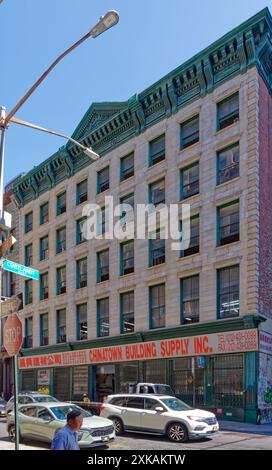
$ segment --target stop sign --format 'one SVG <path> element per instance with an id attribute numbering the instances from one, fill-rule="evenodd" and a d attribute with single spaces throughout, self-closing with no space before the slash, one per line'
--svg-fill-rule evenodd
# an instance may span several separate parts
<path id="1" fill-rule="evenodd" d="M 16 313 L 12 313 L 14 314 L 9 315 L 5 323 L 3 331 L 4 339 L 4 346 L 10 356 L 17 355 L 21 347 L 23 339 L 22 330 L 22 325 L 21 321 Z"/>

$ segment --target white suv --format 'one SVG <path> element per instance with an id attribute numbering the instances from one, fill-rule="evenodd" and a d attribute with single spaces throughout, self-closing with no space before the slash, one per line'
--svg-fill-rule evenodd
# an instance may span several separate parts
<path id="1" fill-rule="evenodd" d="M 100 407 L 100 416 L 108 418 L 112 420 L 114 425 L 116 434 L 119 435 L 126 431 L 140 432 L 164 435 L 166 434 L 172 442 L 183 442 L 193 438 L 200 438 L 214 434 L 219 430 L 219 426 L 216 417 L 213 413 L 206 411 L 192 408 L 177 398 L 169 395 L 131 394 L 109 395 L 107 401 Z"/>

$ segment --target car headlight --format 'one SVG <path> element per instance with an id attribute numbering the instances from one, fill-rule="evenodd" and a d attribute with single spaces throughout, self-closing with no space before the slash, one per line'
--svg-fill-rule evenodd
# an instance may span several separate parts
<path id="1" fill-rule="evenodd" d="M 199 422 L 203 422 L 204 420 L 204 418 L 203 417 L 191 416 L 187 416 L 187 418 L 193 421 Z"/>
<path id="2" fill-rule="evenodd" d="M 81 429 L 81 430 L 77 432 L 77 437 L 78 441 L 82 440 L 84 436 L 85 440 L 90 434 L 90 430 L 88 429 Z"/>

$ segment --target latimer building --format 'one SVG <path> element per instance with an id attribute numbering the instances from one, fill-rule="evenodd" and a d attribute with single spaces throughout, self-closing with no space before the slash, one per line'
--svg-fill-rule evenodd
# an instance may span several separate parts
<path id="1" fill-rule="evenodd" d="M 19 360 L 21 388 L 47 390 L 58 398 L 76 400 L 87 392 L 95 401 L 102 401 L 109 393 L 128 390 L 128 383 L 139 381 L 168 383 L 185 402 L 214 411 L 219 418 L 255 422 L 272 421 L 272 76 L 272 20 L 269 10 L 265 9 L 227 34 L 142 92 L 123 102 L 92 103 L 73 134 L 74 138 L 93 148 L 102 158 L 92 163 L 75 145 L 67 144 L 15 183 L 14 190 L 20 216 L 20 262 L 40 271 L 40 281 L 19 279 L 19 291 L 24 292 L 24 308 L 20 313 L 24 328 L 24 345 Z M 88 201 L 104 207 L 107 195 L 113 196 L 114 203 L 147 204 L 178 204 L 180 209 L 185 202 L 191 206 L 191 235 L 189 247 L 182 251 L 171 250 L 171 241 L 159 237 L 151 240 L 86 240 L 83 235 L 84 220 L 82 210 Z M 105 232 L 103 220 L 100 229 Z"/>

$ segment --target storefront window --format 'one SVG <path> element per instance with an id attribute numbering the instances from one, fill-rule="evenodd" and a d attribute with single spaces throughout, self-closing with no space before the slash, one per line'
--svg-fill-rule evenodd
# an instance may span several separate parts
<path id="1" fill-rule="evenodd" d="M 78 367 L 73 367 L 73 398 L 76 399 L 81 400 L 83 396 L 83 394 L 87 394 L 88 396 L 88 366 L 76 366 Z"/>
<path id="2" fill-rule="evenodd" d="M 173 360 L 173 366 L 172 381 L 173 388 L 177 396 L 182 400 L 190 405 L 199 406 L 204 404 L 205 387 L 204 386 L 205 368 L 200 368 L 197 359 L 198 358 L 190 357 L 187 358 L 177 358 Z"/>

